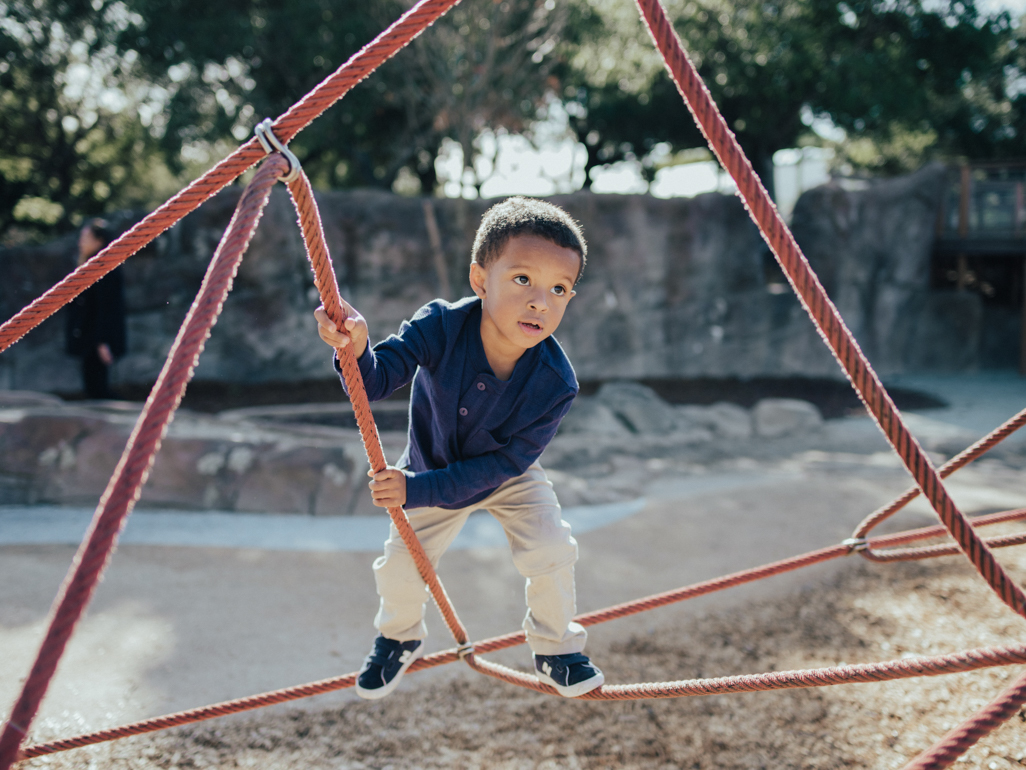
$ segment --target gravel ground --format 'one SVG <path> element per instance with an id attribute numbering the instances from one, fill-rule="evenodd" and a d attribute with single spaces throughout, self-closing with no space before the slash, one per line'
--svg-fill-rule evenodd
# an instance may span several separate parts
<path id="1" fill-rule="evenodd" d="M 340 708 L 259 712 L 29 761 L 22 768 L 170 769 L 175 768 L 650 768 L 899 768 L 1000 692 L 1024 668 L 1012 667 L 938 677 L 803 690 L 620 703 L 570 702 L 517 689 L 452 666 L 448 674 L 424 680 L 412 675 L 399 692 L 380 703 L 348 702 Z M 588 648 L 611 682 L 658 681 L 883 660 L 918 654 L 930 655 L 1022 639 L 1026 623 L 999 602 L 963 559 L 946 559 L 886 566 L 855 562 L 830 584 L 773 601 L 695 617 L 685 604 L 651 613 L 644 633 Z M 955 767 L 999 769 L 1026 767 L 1026 708 L 964 756 Z M 1026 548 L 1004 550 L 1003 560 L 1018 581 L 1026 574 Z"/>

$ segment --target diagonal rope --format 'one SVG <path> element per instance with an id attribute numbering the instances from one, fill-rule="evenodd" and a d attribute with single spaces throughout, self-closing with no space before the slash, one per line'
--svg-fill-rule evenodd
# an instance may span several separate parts
<path id="1" fill-rule="evenodd" d="M 0 770 L 7 770 L 15 760 L 19 746 L 33 721 L 68 641 L 87 606 L 111 557 L 119 535 L 144 485 L 167 428 L 193 374 L 196 363 L 230 289 L 243 254 L 255 230 L 276 179 L 289 164 L 279 156 L 274 156 L 263 165 L 240 199 L 233 218 L 212 259 L 198 294 L 185 319 L 160 374 L 140 415 L 116 469 L 100 501 L 91 524 L 54 603 L 47 630 L 36 659 L 0 736 Z"/>
<path id="2" fill-rule="evenodd" d="M 329 318 L 342 330 L 347 314 L 338 290 L 336 278 L 325 240 L 320 215 L 309 181 L 304 172 L 300 171 L 296 179 L 287 184 L 299 218 L 299 224 L 322 303 Z M 466 645 L 468 635 L 414 531 L 402 507 L 389 507 L 388 512 L 451 632 L 459 645 Z M 370 466 L 375 473 L 384 470 L 387 465 L 355 354 L 351 345 L 336 351 L 339 359 Z"/>
<path id="3" fill-rule="evenodd" d="M 676 85 L 709 145 L 736 183 L 747 210 L 776 257 L 796 294 L 873 417 L 956 542 L 1001 600 L 1020 616 L 1026 616 L 1026 592 L 1009 577 L 988 546 L 976 533 L 948 494 L 937 471 L 902 420 L 899 412 L 810 266 L 719 111 L 689 58 L 658 0 L 636 0 L 649 31 Z M 975 734 L 970 725 L 966 734 Z M 973 719 L 984 719 L 982 713 Z"/>
<path id="4" fill-rule="evenodd" d="M 938 473 L 901 418 L 899 412 L 810 266 L 716 106 L 657 0 L 637 0 L 646 24 L 677 86 L 713 151 L 735 181 L 749 213 L 772 250 L 804 307 L 883 432 L 941 519 L 972 562 L 1002 600 L 1018 614 L 1026 616 L 1026 593 L 1010 578 L 989 549 L 973 531 L 946 491 Z"/>
<path id="5" fill-rule="evenodd" d="M 1026 424 L 1026 410 L 1022 410 L 1003 424 L 944 464 L 938 471 L 942 479 L 946 478 L 969 463 L 981 456 Z M 885 520 L 904 507 L 922 493 L 918 487 L 912 487 L 898 498 L 869 515 L 857 526 L 852 536 L 854 538 L 861 538 Z"/>
<path id="6" fill-rule="evenodd" d="M 0 326 L 0 353 L 5 350 L 55 312 L 238 177 L 267 154 L 256 138 L 252 138 L 235 151 L 143 219 L 88 261 Z M 421 0 L 273 123 L 274 132 L 285 144 L 299 132 L 456 4 L 460 0 Z"/>
<path id="7" fill-rule="evenodd" d="M 971 718 L 948 733 L 934 746 L 917 757 L 905 767 L 905 770 L 939 770 L 950 766 L 967 750 L 981 739 L 999 727 L 1014 715 L 1026 700 L 1026 674 L 1023 674 L 994 700 Z"/>

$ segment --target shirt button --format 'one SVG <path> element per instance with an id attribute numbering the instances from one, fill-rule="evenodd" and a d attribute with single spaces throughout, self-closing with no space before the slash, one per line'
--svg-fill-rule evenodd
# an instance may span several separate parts
<path id="1" fill-rule="evenodd" d="M 482 382 L 478 382 L 477 384 L 477 388 L 483 392 L 486 388 L 485 384 Z"/>
<path id="2" fill-rule="evenodd" d="M 462 416 L 467 416 L 468 412 L 467 408 L 463 407 L 462 406 L 459 410 L 459 414 Z"/>

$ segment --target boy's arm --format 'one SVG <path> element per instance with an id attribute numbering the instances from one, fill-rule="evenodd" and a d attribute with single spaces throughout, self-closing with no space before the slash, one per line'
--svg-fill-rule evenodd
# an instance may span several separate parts
<path id="1" fill-rule="evenodd" d="M 406 470 L 406 508 L 412 508 L 456 504 L 486 490 L 493 489 L 508 480 L 524 473 L 540 456 L 555 434 L 561 420 L 569 410 L 575 394 L 569 394 L 540 419 L 511 437 L 506 446 L 483 455 L 452 463 L 443 469 L 415 473 Z"/>
<path id="2" fill-rule="evenodd" d="M 315 312 L 319 334 L 326 343 L 337 349 L 352 343 L 369 401 L 375 401 L 387 397 L 396 389 L 410 382 L 420 365 L 432 369 L 433 362 L 444 352 L 445 338 L 439 307 L 432 303 L 421 308 L 409 322 L 404 321 L 397 335 L 392 335 L 372 348 L 368 344 L 367 324 L 364 318 L 350 306 L 345 305 L 349 316 L 345 323 L 346 331 L 336 330 L 321 307 Z M 333 365 L 345 385 L 337 355 L 334 355 Z"/>

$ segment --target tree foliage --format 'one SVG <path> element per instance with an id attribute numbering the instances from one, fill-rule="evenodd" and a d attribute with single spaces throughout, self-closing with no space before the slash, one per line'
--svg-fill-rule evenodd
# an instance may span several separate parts
<path id="1" fill-rule="evenodd" d="M 971 0 L 955 0 L 945 7 L 914 0 L 688 0 L 674 12 L 675 26 L 706 85 L 759 174 L 769 182 L 774 151 L 797 145 L 809 132 L 810 116 L 825 117 L 876 152 L 866 162 L 894 171 L 903 159 L 881 156 L 880 149 L 890 146 L 915 153 L 904 164 L 920 162 L 930 153 L 979 157 L 1019 154 L 1026 152 L 1026 126 L 1008 74 L 1023 63 L 1010 64 L 1009 51 L 1019 51 L 1007 13 L 983 18 Z M 610 57 L 607 41 L 641 35 L 640 24 L 623 22 L 613 1 L 595 0 L 606 23 L 575 55 L 573 75 L 564 94 L 577 135 L 589 145 L 589 164 L 645 155 L 656 143 L 667 143 L 676 149 L 705 146 L 658 60 L 650 56 Z"/>
<path id="2" fill-rule="evenodd" d="M 29 0 L 10 0 L 0 5 L 0 235 L 28 238 L 75 225 L 84 216 L 97 214 L 139 193 L 135 186 L 139 173 L 152 159 L 153 143 L 136 110 L 127 109 L 138 95 L 112 85 L 125 82 L 130 64 L 118 56 L 112 39 L 128 22 L 122 8 L 74 0 L 34 3 Z"/>
<path id="3" fill-rule="evenodd" d="M 345 97 L 344 101 L 304 131 L 292 146 L 313 179 L 322 186 L 391 186 L 404 166 L 429 192 L 434 186 L 434 160 L 445 137 L 461 143 L 471 159 L 473 138 L 485 126 L 521 131 L 547 90 L 553 50 L 568 16 L 551 0 L 466 0 Z M 169 89 L 171 118 L 161 143 L 171 158 L 201 142 L 212 144 L 229 136 L 241 141 L 260 118 L 277 116 L 350 57 L 406 9 L 398 0 L 341 3 L 330 0 L 234 0 L 213 4 L 203 0 L 127 0 L 141 21 L 121 36 L 122 49 L 137 51 L 151 77 Z"/>
<path id="4" fill-rule="evenodd" d="M 8 0 L 0 5 L 0 236 L 9 238 L 12 225 L 31 235 L 69 228 L 85 216 L 128 204 L 149 204 L 246 139 L 259 119 L 277 116 L 407 9 L 409 0 L 221 0 Z M 1026 155 L 1026 25 L 1016 27 L 1005 13 L 984 17 L 969 0 L 668 0 L 675 27 L 733 131 L 767 182 L 775 151 L 817 140 L 810 126 L 825 118 L 847 134 L 837 149 L 854 166 L 885 172 L 906 170 L 931 157 L 999 158 Z M 623 0 L 465 0 L 297 137 L 292 146 L 318 187 L 375 186 L 425 192 L 436 190 L 435 161 L 450 140 L 462 147 L 465 166 L 472 167 L 483 131 L 531 134 L 533 121 L 558 98 L 566 110 L 570 129 L 587 150 L 587 170 L 622 159 L 640 159 L 650 180 L 657 154 L 706 146 L 629 1 Z"/>

